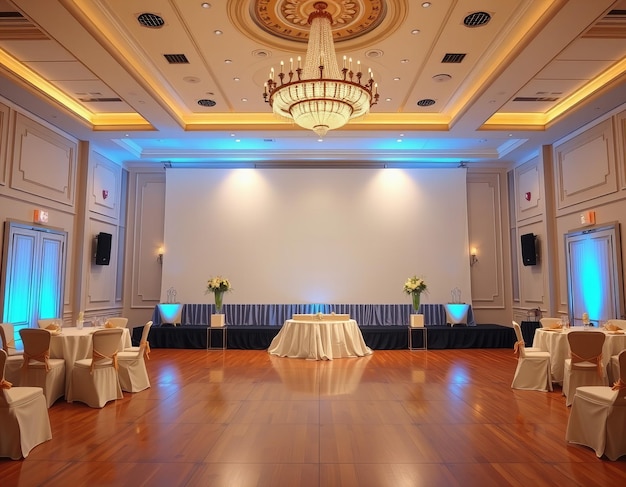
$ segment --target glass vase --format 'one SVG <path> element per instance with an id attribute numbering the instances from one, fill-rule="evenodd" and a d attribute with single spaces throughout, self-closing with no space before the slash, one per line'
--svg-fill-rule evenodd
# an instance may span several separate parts
<path id="1" fill-rule="evenodd" d="M 215 298 L 215 302 L 216 314 L 221 314 L 222 312 L 223 295 L 223 291 L 216 291 L 214 292 Z"/>
<path id="2" fill-rule="evenodd" d="M 413 306 L 415 313 L 418 313 L 420 304 L 420 294 L 418 293 L 414 293 L 413 292 L 412 297 Z"/>

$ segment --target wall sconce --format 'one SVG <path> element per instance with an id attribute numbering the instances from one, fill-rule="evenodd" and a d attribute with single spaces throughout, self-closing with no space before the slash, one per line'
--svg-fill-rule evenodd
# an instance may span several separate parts
<path id="1" fill-rule="evenodd" d="M 164 263 L 163 262 L 164 247 L 162 246 L 161 245 L 158 249 L 158 251 L 157 262 L 160 264 Z"/>
<path id="2" fill-rule="evenodd" d="M 478 262 L 477 253 L 477 249 L 474 247 L 472 247 L 470 251 L 470 266 L 472 266 L 476 263 Z"/>

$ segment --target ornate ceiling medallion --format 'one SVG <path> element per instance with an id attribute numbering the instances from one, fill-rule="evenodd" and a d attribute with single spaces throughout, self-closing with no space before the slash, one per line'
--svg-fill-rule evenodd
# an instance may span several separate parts
<path id="1" fill-rule="evenodd" d="M 251 5 L 251 12 L 254 23 L 264 31 L 274 36 L 293 41 L 305 43 L 308 41 L 309 30 L 308 17 L 314 9 L 315 0 L 254 0 Z M 327 10 L 331 15 L 333 20 L 331 25 L 334 41 L 339 42 L 356 38 L 368 33 L 381 24 L 387 12 L 387 2 L 383 0 L 335 0 L 328 2 Z"/>

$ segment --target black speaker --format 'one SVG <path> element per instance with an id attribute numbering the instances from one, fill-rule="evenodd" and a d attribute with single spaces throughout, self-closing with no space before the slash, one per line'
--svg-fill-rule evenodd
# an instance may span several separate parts
<path id="1" fill-rule="evenodd" d="M 536 239 L 535 235 L 531 233 L 527 234 L 521 235 L 521 245 L 522 261 L 524 266 L 532 266 L 537 264 Z"/>
<path id="2" fill-rule="evenodd" d="M 107 233 L 100 232 L 96 237 L 96 250 L 95 265 L 109 265 L 110 261 L 111 247 L 112 239 L 112 235 Z"/>

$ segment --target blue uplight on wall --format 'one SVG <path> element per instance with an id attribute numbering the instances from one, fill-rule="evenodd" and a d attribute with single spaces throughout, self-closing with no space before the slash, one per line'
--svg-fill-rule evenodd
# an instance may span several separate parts
<path id="1" fill-rule="evenodd" d="M 598 255 L 597 242 L 589 241 L 584 245 L 580 268 L 580 275 L 583 288 L 582 296 L 584 304 L 584 309 L 592 320 L 603 319 L 602 313 L 603 301 L 603 297 L 607 291 L 605 288 L 605 282 L 604 273 L 601 264 L 601 260 Z"/>

